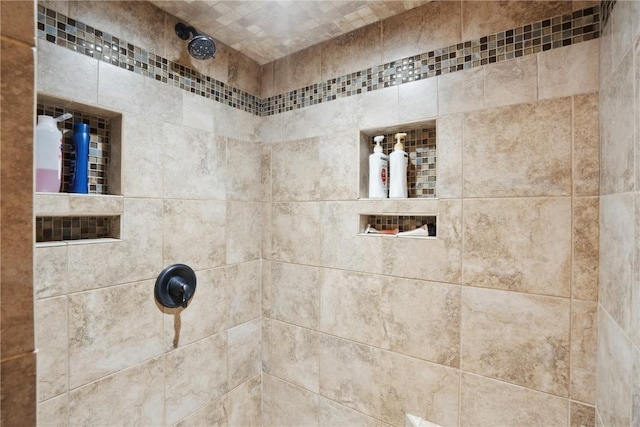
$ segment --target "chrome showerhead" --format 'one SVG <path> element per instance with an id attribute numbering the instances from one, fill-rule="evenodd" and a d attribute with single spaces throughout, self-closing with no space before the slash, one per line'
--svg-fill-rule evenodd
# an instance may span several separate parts
<path id="1" fill-rule="evenodd" d="M 192 27 L 179 22 L 175 27 L 176 34 L 183 40 L 188 40 L 193 33 L 193 37 L 188 44 L 188 51 L 190 55 L 196 59 L 202 60 L 214 58 L 216 53 L 216 45 L 214 40 L 209 36 L 199 33 Z"/>

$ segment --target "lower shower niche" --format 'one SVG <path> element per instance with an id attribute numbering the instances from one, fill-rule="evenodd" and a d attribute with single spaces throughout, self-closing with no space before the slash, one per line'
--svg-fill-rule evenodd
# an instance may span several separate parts
<path id="1" fill-rule="evenodd" d="M 433 215 L 399 214 L 361 214 L 359 217 L 359 235 L 368 236 L 390 237 L 420 239 L 437 239 L 437 217 Z"/>
<path id="2" fill-rule="evenodd" d="M 97 216 L 75 217 L 66 216 L 64 217 L 36 217 L 36 243 L 55 242 L 82 241 L 104 239 L 119 239 L 120 235 L 120 216 Z"/>

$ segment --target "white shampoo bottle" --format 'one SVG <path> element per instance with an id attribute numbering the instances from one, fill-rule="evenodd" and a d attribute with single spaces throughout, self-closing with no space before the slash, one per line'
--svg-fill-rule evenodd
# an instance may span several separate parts
<path id="1" fill-rule="evenodd" d="M 388 157 L 384 155 L 382 147 L 380 143 L 384 140 L 384 136 L 375 136 L 374 139 L 376 143 L 373 154 L 369 155 L 369 198 L 387 198 L 387 188 L 388 166 Z"/>
<path id="2" fill-rule="evenodd" d="M 396 133 L 394 136 L 397 142 L 394 146 L 394 150 L 390 155 L 390 177 L 389 198 L 408 198 L 407 177 L 408 155 L 404 150 L 404 145 L 402 141 L 407 135 L 406 133 Z"/>

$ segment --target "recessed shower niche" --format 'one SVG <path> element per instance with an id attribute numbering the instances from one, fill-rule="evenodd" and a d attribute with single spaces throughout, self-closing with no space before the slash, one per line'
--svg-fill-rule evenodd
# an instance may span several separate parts
<path id="1" fill-rule="evenodd" d="M 435 239 L 437 235 L 437 214 L 438 210 L 437 191 L 437 132 L 436 119 L 421 122 L 364 130 L 360 132 L 360 177 L 359 200 L 363 202 L 358 221 L 358 234 L 370 236 Z M 395 135 L 399 133 L 407 133 L 403 139 L 404 149 L 408 156 L 407 175 L 407 198 L 378 198 L 369 196 L 369 157 L 374 151 L 375 144 L 374 137 L 384 136 L 381 146 L 384 155 L 388 157 L 393 152 L 396 142 Z M 392 166 L 389 161 L 388 166 L 387 182 L 388 186 Z"/>
<path id="2" fill-rule="evenodd" d="M 401 132 L 407 134 L 404 140 L 404 150 L 409 156 L 407 171 L 407 178 L 408 198 L 436 198 L 436 184 L 437 180 L 436 167 L 436 141 L 437 137 L 435 120 L 360 131 L 360 199 L 369 199 L 369 157 L 372 153 L 375 145 L 374 137 L 380 135 L 384 136 L 383 142 L 381 143 L 384 155 L 388 156 L 393 152 L 396 141 L 394 135 Z"/>
<path id="3" fill-rule="evenodd" d="M 55 118 L 67 113 L 71 114 L 72 118 L 58 123 L 58 129 L 63 133 L 62 150 L 62 172 L 60 192 L 40 193 L 36 191 L 34 198 L 34 211 L 36 218 L 36 243 L 92 240 L 97 241 L 119 239 L 123 200 L 121 193 L 121 140 L 122 114 L 92 106 L 40 94 L 37 100 L 37 115 L 47 115 Z M 88 194 L 69 193 L 75 158 L 71 131 L 75 122 L 89 124 Z"/>

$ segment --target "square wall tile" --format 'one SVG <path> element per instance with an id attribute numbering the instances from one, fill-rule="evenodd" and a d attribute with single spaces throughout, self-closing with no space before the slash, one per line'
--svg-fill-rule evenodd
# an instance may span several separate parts
<path id="1" fill-rule="evenodd" d="M 484 68 L 485 89 L 484 96 L 484 107 L 489 108 L 537 101 L 538 83 L 537 63 L 535 54 L 521 57 L 487 65 Z"/>
<path id="2" fill-rule="evenodd" d="M 320 396 L 288 383 L 270 375 L 263 374 L 263 425 L 270 426 L 314 426 L 318 425 L 318 413 L 319 405 L 318 400 Z"/>
<path id="3" fill-rule="evenodd" d="M 331 269 L 321 269 L 320 316 L 320 330 L 332 335 L 353 340 L 378 347 L 382 344 L 384 330 L 383 329 L 381 314 L 382 276 Z"/>
<path id="4" fill-rule="evenodd" d="M 572 12 L 572 4 L 568 1 L 529 1 L 525 3 L 518 1 L 509 1 L 498 3 L 491 1 L 472 1 L 464 0 L 462 4 L 462 22 L 463 30 L 462 39 L 467 40 L 477 38 L 500 31 L 512 28 L 553 16 L 566 14 Z"/>
<path id="5" fill-rule="evenodd" d="M 270 321 L 268 323 L 269 347 L 265 350 L 269 353 L 265 359 L 265 372 L 315 393 L 319 393 L 319 332 L 278 321 Z"/>
<path id="6" fill-rule="evenodd" d="M 233 327 L 228 330 L 228 388 L 232 389 L 261 373 L 262 369 L 261 356 L 261 340 L 262 330 L 260 318 Z"/>
<path id="7" fill-rule="evenodd" d="M 466 114 L 464 122 L 464 145 L 463 149 L 464 197 L 552 196 L 571 195 L 572 159 L 572 102 L 570 97 L 556 100 L 488 109 Z"/>
<path id="8" fill-rule="evenodd" d="M 460 319 L 460 287 L 446 284 L 396 278 L 387 275 L 383 280 L 381 296 L 381 308 L 382 324 L 384 332 L 383 347 L 397 353 L 415 357 L 447 366 L 459 367 Z"/>
<path id="9" fill-rule="evenodd" d="M 261 278 L 260 267 L 260 261 L 251 261 L 251 262 L 227 266 L 226 269 L 228 302 L 228 316 L 229 326 L 234 326 L 254 319 L 260 316 L 261 293 L 260 288 Z"/>
<path id="10" fill-rule="evenodd" d="M 319 146 L 320 140 L 315 138 L 301 140 L 272 145 L 271 163 L 272 167 L 272 188 L 274 201 L 299 201 L 318 200 L 320 195 L 320 174 L 321 168 L 319 156 Z"/>
<path id="11" fill-rule="evenodd" d="M 225 200 L 226 195 L 226 138 L 220 137 L 214 137 L 211 133 L 182 126 L 177 126 L 166 124 L 164 127 L 163 174 L 164 196 L 168 198 Z"/>
<path id="12" fill-rule="evenodd" d="M 226 211 L 226 263 L 231 264 L 256 260 L 260 258 L 261 246 L 261 202 L 227 202 Z"/>
<path id="13" fill-rule="evenodd" d="M 271 246 L 273 255 L 272 259 L 277 261 L 292 262 L 309 265 L 318 265 L 320 260 L 320 247 L 321 235 L 318 231 L 320 227 L 321 204 L 316 202 L 300 202 L 298 203 L 273 203 L 272 208 Z"/>
<path id="14" fill-rule="evenodd" d="M 438 81 L 438 98 L 439 114 L 443 115 L 471 111 L 484 109 L 484 72 L 483 68 L 477 67 L 453 73 L 443 74 L 437 77 Z"/>
<path id="15" fill-rule="evenodd" d="M 163 237 L 164 245 L 164 265 L 169 265 L 175 263 L 184 263 L 196 270 L 218 267 L 224 265 L 226 260 L 226 202 L 200 200 L 165 200 L 163 217 L 164 229 Z"/>
<path id="16" fill-rule="evenodd" d="M 566 299 L 475 288 L 463 288 L 462 297 L 462 325 L 461 368 L 465 371 L 474 373 L 563 397 L 569 397 L 570 302 Z"/>
<path id="17" fill-rule="evenodd" d="M 164 349 L 162 312 L 157 308 L 152 291 L 154 282 L 147 281 L 112 287 L 103 289 L 69 295 L 69 387 L 75 388 L 126 368 L 134 364 L 162 354 Z"/>
<path id="18" fill-rule="evenodd" d="M 539 99 L 547 99 L 599 91 L 599 67 L 598 63 L 600 42 L 596 40 L 592 40 L 538 53 L 538 73 Z"/>
<path id="19" fill-rule="evenodd" d="M 270 317 L 293 324 L 314 329 L 318 327 L 320 319 L 320 268 L 301 265 L 272 262 L 270 266 Z"/>
<path id="20" fill-rule="evenodd" d="M 511 198 L 507 199 L 466 200 L 464 204 L 464 228 L 463 282 L 468 285 L 566 297 L 570 296 L 572 243 L 571 239 L 571 200 L 567 198 Z"/>
<path id="21" fill-rule="evenodd" d="M 461 40 L 461 2 L 437 1 L 398 15 L 393 16 L 383 21 L 382 40 L 383 45 L 382 64 L 387 62 L 454 44 Z"/>
<path id="22" fill-rule="evenodd" d="M 255 142 L 250 142 L 232 138 L 227 138 L 227 171 L 232 171 L 227 178 L 226 199 L 234 201 L 256 202 L 261 201 L 264 193 L 262 177 L 264 177 L 263 169 L 263 158 L 264 146 Z"/>
<path id="23" fill-rule="evenodd" d="M 155 358 L 136 365 L 100 380 L 72 390 L 69 394 L 69 416 L 68 425 L 122 425 L 126 424 L 149 425 L 159 425 L 163 423 L 165 416 L 164 393 L 164 380 L 165 370 L 161 358 Z M 120 408 L 116 412 L 113 408 Z"/>
<path id="24" fill-rule="evenodd" d="M 263 425 L 262 420 L 262 381 L 261 374 L 252 378 L 229 392 L 224 402 L 224 412 L 227 416 L 228 426 L 236 426 L 259 427 Z M 209 423 L 206 425 L 217 425 L 214 423 Z M 224 422 L 220 424 L 226 425 Z"/>
<path id="25" fill-rule="evenodd" d="M 548 394 L 463 372 L 462 376 L 460 425 L 517 425 L 521 426 L 530 425 L 553 426 L 567 425 L 569 406 L 569 401 L 565 399 Z"/>
<path id="26" fill-rule="evenodd" d="M 228 346 L 226 333 L 221 333 L 189 345 L 175 350 L 164 355 L 164 363 L 166 367 L 164 394 L 164 405 L 166 412 L 166 423 L 171 425 L 212 401 L 223 396 L 228 390 L 227 372 L 228 374 L 227 361 Z"/>
<path id="27" fill-rule="evenodd" d="M 412 414 L 439 425 L 455 425 L 458 420 L 459 394 L 460 388 L 460 375 L 457 370 L 389 352 L 382 352 L 384 379 L 381 385 L 381 417 L 384 422 L 397 426 L 404 425 L 406 414 Z"/>
<path id="28" fill-rule="evenodd" d="M 382 351 L 376 348 L 348 341 L 328 335 L 322 335 L 320 339 L 320 395 L 370 416 L 377 417 L 381 412 L 381 396 L 382 378 L 384 374 L 382 367 Z"/>

